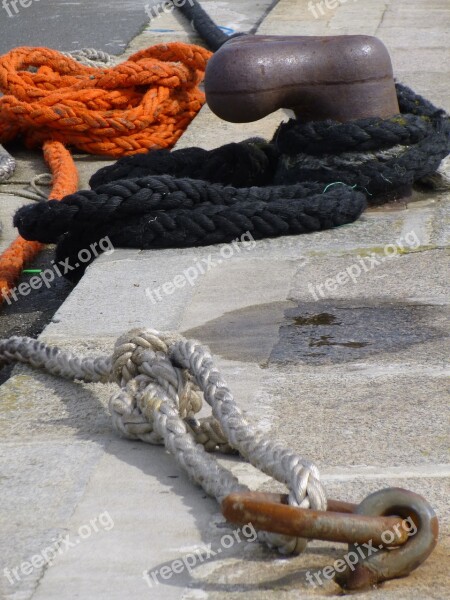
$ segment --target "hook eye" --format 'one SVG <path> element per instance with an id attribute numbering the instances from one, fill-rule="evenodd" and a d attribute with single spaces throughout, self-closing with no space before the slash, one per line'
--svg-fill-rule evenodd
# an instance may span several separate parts
<path id="1" fill-rule="evenodd" d="M 360 546 L 353 544 L 348 545 L 348 556 L 352 553 L 360 558 L 356 563 L 341 573 L 336 574 L 336 581 L 341 587 L 352 590 L 367 588 L 375 584 L 391 579 L 406 576 L 423 563 L 433 550 L 437 543 L 439 529 L 437 517 L 433 509 L 423 497 L 410 491 L 399 488 L 388 488 L 371 494 L 361 502 L 355 510 L 356 514 L 375 516 L 398 516 L 402 518 L 401 529 L 397 529 L 399 526 L 386 530 L 382 535 L 383 544 L 374 547 L 372 543 Z M 394 548 L 398 539 L 405 531 L 408 536 L 406 543 Z M 361 554 L 366 555 L 363 559 Z"/>

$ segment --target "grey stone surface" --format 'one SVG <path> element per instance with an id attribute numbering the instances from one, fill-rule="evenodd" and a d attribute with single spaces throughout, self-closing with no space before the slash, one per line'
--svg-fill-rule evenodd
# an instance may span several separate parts
<path id="1" fill-rule="evenodd" d="M 70 590 L 73 595 L 88 599 L 136 597 L 179 598 L 183 586 L 153 594 L 143 577 L 144 570 L 155 568 L 162 562 L 173 560 L 190 547 L 203 544 L 202 537 L 207 530 L 211 512 L 215 511 L 215 505 L 198 490 L 196 495 L 192 495 L 192 485 L 174 464 L 170 457 L 159 448 L 139 443 L 119 440 L 109 445 L 103 458 L 91 479 L 83 500 L 68 523 L 69 531 L 76 532 L 78 528 L 103 511 L 108 511 L 115 525 L 108 531 L 100 531 L 58 558 L 53 568 L 49 570 L 32 599 L 47 599 L 59 595 L 62 589 Z M 135 528 L 137 518 L 140 526 Z M 84 573 L 81 578 L 76 571 Z"/>
<path id="2" fill-rule="evenodd" d="M 202 6 L 218 25 L 229 35 L 238 32 L 253 32 L 258 25 L 265 17 L 277 0 L 259 0 L 255 2 L 248 0 L 242 0 L 238 2 L 234 0 L 228 0 L 220 2 L 211 0 L 200 3 Z M 152 18 L 142 32 L 133 39 L 126 50 L 125 55 L 135 52 L 152 44 L 163 43 L 175 41 L 186 42 L 204 45 L 204 43 L 192 29 L 185 17 L 176 11 L 161 13 L 157 18 Z M 154 5 L 158 3 L 153 0 Z"/>
<path id="3" fill-rule="evenodd" d="M 16 160 L 16 170 L 10 179 L 0 185 L 0 191 L 20 196 L 20 189 L 30 190 L 29 183 L 35 176 L 45 173 L 49 173 L 49 170 L 40 151 L 16 150 L 12 151 Z M 88 182 L 91 175 L 102 167 L 114 161 L 108 158 L 88 155 L 75 152 L 72 155 L 76 164 L 79 176 L 79 186 L 82 190 L 88 188 Z M 49 188 L 45 186 L 41 186 L 42 191 L 48 192 Z M 23 202 L 29 203 L 29 200 L 24 199 Z"/>
<path id="4" fill-rule="evenodd" d="M 0 445 L 0 474 L 1 500 L 0 523 L 0 545 L 2 549 L 0 556 L 0 598 L 30 598 L 48 566 L 42 558 L 36 568 L 25 567 L 23 573 L 20 568 L 23 562 L 29 562 L 34 555 L 41 555 L 51 558 L 59 540 L 68 534 L 67 524 L 81 499 L 90 477 L 103 453 L 100 443 L 74 441 L 70 443 L 64 440 L 55 441 L 47 436 L 44 443 L 34 437 L 28 444 L 16 436 L 5 442 L 2 426 L 2 441 Z M 2 394 L 2 413 L 5 408 L 5 399 Z M 27 412 L 22 411 L 22 420 Z"/>
<path id="5" fill-rule="evenodd" d="M 106 4 L 100 1 L 82 0 L 75 2 L 53 2 L 49 0 L 38 0 L 25 2 L 6 2 L 1 6 L 0 33 L 0 54 L 5 53 L 17 46 L 46 46 L 61 50 L 73 50 L 89 47 L 94 47 L 115 54 L 122 53 L 131 38 L 137 35 L 142 28 L 146 26 L 148 18 L 144 7 L 158 3 L 158 0 L 147 0 L 140 2 L 133 0 L 113 0 Z"/>
<path id="6" fill-rule="evenodd" d="M 448 254 L 448 194 L 417 194 L 394 209 L 368 210 L 357 223 L 332 231 L 262 241 L 225 257 L 219 247 L 158 251 L 120 250 L 96 260 L 40 338 L 84 355 L 110 352 L 116 336 L 133 327 L 175 329 L 208 343 L 245 416 L 269 435 L 318 463 L 329 497 L 355 501 L 384 486 L 401 486 L 426 496 L 439 515 L 442 530 L 439 546 L 429 559 L 407 579 L 392 581 L 359 597 L 402 600 L 413 598 L 444 600 L 450 594 L 445 564 L 448 548 L 448 502 L 450 467 L 448 456 Z M 0 429 L 2 433 L 2 507 L 0 522 L 6 524 L 4 562 L 10 569 L 45 549 L 56 536 L 79 537 L 80 528 L 107 510 L 115 525 L 109 530 L 103 529 L 58 555 L 51 566 L 35 570 L 14 587 L 0 576 L 4 600 L 48 600 L 79 597 L 88 600 L 135 598 L 198 600 L 342 597 L 333 582 L 312 589 L 305 575 L 330 565 L 345 552 L 346 547 L 314 541 L 305 555 L 285 560 L 257 543 L 242 542 L 195 567 L 150 587 L 143 577 L 208 544 L 221 550 L 222 538 L 236 529 L 224 523 L 216 504 L 190 482 L 163 448 L 118 438 L 111 428 L 106 403 L 115 386 L 73 384 L 21 366 L 0 390 Z M 406 83 L 449 104 L 439 66 L 442 62 L 441 44 L 446 28 L 443 1 L 414 0 L 411 10 L 398 1 L 349 2 L 317 21 L 307 9 L 307 1 L 282 0 L 263 23 L 259 32 L 325 34 L 350 30 L 394 37 L 407 20 L 414 32 L 423 26 L 432 34 L 427 72 L 420 63 L 421 46 L 411 46 L 412 60 L 404 63 Z M 269 136 L 280 116 L 245 126 L 222 125 L 204 108 L 178 144 L 210 147 L 258 133 Z M 249 26 L 250 3 L 204 3 L 213 15 L 230 15 L 221 23 L 234 28 Z M 254 489 L 283 489 L 239 459 L 223 457 L 219 460 Z M 144 290 L 161 288 L 191 267 L 204 263 L 212 259 L 215 265 L 194 280 L 152 302 Z M 336 277 L 372 255 L 382 263 L 338 285 Z M 168 27 L 152 25 L 160 40 L 186 39 L 183 24 Z M 399 65 L 407 42 L 406 33 L 392 51 Z M 315 299 L 308 284 L 323 284 L 326 297 Z M 130 50 L 148 45 L 146 31 L 131 45 Z M 400 256 L 385 259 L 393 247 Z"/>

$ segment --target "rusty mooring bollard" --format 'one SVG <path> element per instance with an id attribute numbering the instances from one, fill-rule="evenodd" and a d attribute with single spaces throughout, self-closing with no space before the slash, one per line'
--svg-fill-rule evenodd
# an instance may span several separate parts
<path id="1" fill-rule="evenodd" d="M 292 36 L 254 36 L 248 35 L 230 40 L 215 53 L 208 63 L 205 79 L 206 100 L 213 112 L 222 119 L 233 122 L 248 122 L 258 120 L 280 108 L 292 109 L 301 121 L 321 120 L 330 119 L 343 122 L 366 117 L 388 118 L 400 112 L 394 83 L 392 66 L 389 54 L 383 43 L 375 37 L 359 35 L 320 37 Z"/>

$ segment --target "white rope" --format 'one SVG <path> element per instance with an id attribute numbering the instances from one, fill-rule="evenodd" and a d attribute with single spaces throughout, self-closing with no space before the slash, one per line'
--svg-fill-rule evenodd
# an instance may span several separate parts
<path id="1" fill-rule="evenodd" d="M 15 180 L 14 183 L 16 185 L 21 183 L 27 185 L 30 189 L 20 189 L 16 194 L 16 195 L 38 202 L 43 202 L 49 200 L 49 193 L 44 191 L 38 186 L 43 186 L 50 187 L 52 184 L 53 178 L 50 173 L 42 173 L 35 176 L 28 182 Z"/>
<path id="2" fill-rule="evenodd" d="M 290 505 L 326 511 L 326 496 L 316 466 L 282 445 L 271 441 L 245 419 L 224 379 L 214 364 L 209 350 L 194 340 L 187 340 L 178 334 L 162 333 L 147 329 L 131 331 L 117 340 L 112 357 L 82 358 L 30 338 L 14 337 L 0 341 L 0 366 L 16 361 L 27 363 L 61 377 L 89 382 L 115 381 L 121 389 L 112 395 L 109 405 L 114 427 L 126 437 L 154 444 L 163 444 L 192 479 L 220 503 L 229 493 L 249 491 L 229 470 L 219 464 L 208 451 L 237 451 L 255 467 L 288 486 Z M 261 532 L 260 538 L 284 553 L 300 553 L 306 546 L 306 539 Z M 202 396 L 212 408 L 212 416 L 198 420 L 194 417 L 202 406 Z"/>
<path id="3" fill-rule="evenodd" d="M 11 177 L 15 170 L 16 166 L 16 162 L 14 158 L 9 154 L 1 144 L 0 146 L 0 183 L 6 181 Z"/>
<path id="4" fill-rule="evenodd" d="M 96 67 L 100 68 L 105 66 L 110 67 L 115 66 L 120 59 L 103 51 L 92 48 L 85 48 L 68 52 L 61 52 L 62 55 L 68 56 L 80 63 L 86 66 Z"/>

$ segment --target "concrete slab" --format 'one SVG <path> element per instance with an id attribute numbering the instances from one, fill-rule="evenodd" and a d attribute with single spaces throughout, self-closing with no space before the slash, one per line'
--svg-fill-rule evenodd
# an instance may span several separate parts
<path id="1" fill-rule="evenodd" d="M 113 525 L 110 529 L 102 528 L 57 558 L 32 598 L 50 598 L 59 593 L 61 586 L 86 599 L 123 599 L 126 595 L 142 598 L 153 595 L 143 577 L 144 570 L 172 557 L 179 547 L 193 546 L 202 544 L 202 532 L 207 530 L 211 513 L 216 506 L 200 492 L 195 503 L 192 494 L 192 485 L 160 448 L 119 440 L 110 444 L 91 481 L 85 500 L 70 520 L 68 532 L 76 539 L 80 527 L 89 523 L 93 516 L 107 512 Z M 164 598 L 179 598 L 179 589 L 164 592 Z M 132 490 L 140 499 L 139 503 L 130 502 L 131 497 L 127 490 Z M 83 573 L 82 581 L 72 570 L 75 563 Z M 114 573 L 120 574 L 120 585 L 109 583 L 116 578 Z M 171 539 L 172 548 L 166 547 L 165 541 Z M 139 529 L 135 528 L 137 514 L 140 522 Z M 155 522 L 165 525 L 156 531 Z M 198 511 L 198 503 L 203 504 L 204 510 Z M 102 508 L 98 505 L 101 496 Z M 53 570 L 53 576 L 47 576 Z"/>
<path id="2" fill-rule="evenodd" d="M 258 25 L 265 17 L 277 0 L 259 0 L 255 2 L 248 0 L 226 0 L 221 2 L 211 1 L 201 2 L 202 6 L 218 25 L 229 35 L 238 32 L 253 32 Z M 152 17 L 141 33 L 134 38 L 126 49 L 125 56 L 135 52 L 150 45 L 175 41 L 194 43 L 204 46 L 204 43 L 193 30 L 187 20 L 177 11 L 164 12 L 160 11 L 158 17 L 153 10 Z M 152 4 L 158 5 L 154 0 Z"/>
<path id="3" fill-rule="evenodd" d="M 55 543 L 67 534 L 67 524 L 72 514 L 83 495 L 85 487 L 103 452 L 99 443 L 75 441 L 71 443 L 46 439 L 44 444 L 34 438 L 29 443 L 22 441 L 18 442 L 17 436 L 13 437 L 8 442 L 2 434 L 0 466 L 0 481 L 2 493 L 2 508 L 0 516 L 0 543 L 2 550 L 0 562 L 1 573 L 0 582 L 0 598 L 19 598 L 30 597 L 48 565 L 42 559 L 40 565 L 36 568 L 25 567 L 25 573 L 20 570 L 20 565 L 32 557 L 55 547 Z M 2 413 L 4 409 L 4 397 L 2 396 Z M 48 559 L 53 555 L 49 550 Z M 18 569 L 15 574 L 12 569 Z"/>
<path id="4" fill-rule="evenodd" d="M 386 3 L 382 0 L 359 0 L 355 2 L 342 3 L 338 2 L 309 2 L 309 0 L 284 0 L 276 5 L 258 29 L 258 33 L 268 35 L 276 31 L 278 35 L 335 35 L 334 29 L 342 29 L 342 33 L 353 34 L 358 33 L 368 35 L 374 35 L 378 28 L 386 8 Z M 336 8 L 327 8 L 334 5 Z"/>
<path id="5" fill-rule="evenodd" d="M 416 71 L 412 72 L 408 68 L 396 74 L 397 80 L 417 91 L 423 96 L 429 99 L 438 107 L 446 110 L 450 110 L 450 101 L 448 91 L 447 78 L 443 77 L 441 73 L 433 73 L 427 74 Z"/>
<path id="6" fill-rule="evenodd" d="M 405 600 L 414 597 L 443 600 L 450 590 L 444 565 L 449 546 L 447 505 L 450 475 L 446 378 L 448 374 L 448 260 L 444 247 L 448 242 L 449 194 L 418 194 L 394 210 L 367 211 L 357 224 L 321 233 L 262 241 L 224 257 L 220 247 L 156 251 L 120 250 L 96 260 L 40 338 L 85 355 L 108 352 L 117 336 L 131 327 L 144 326 L 181 331 L 209 344 L 245 415 L 269 435 L 318 463 L 330 497 L 358 501 L 371 491 L 388 486 L 401 486 L 425 495 L 439 514 L 443 533 L 439 546 L 427 562 L 407 579 L 392 581 L 360 598 Z M 41 565 L 12 585 L 5 576 L 0 578 L 4 600 L 50 600 L 65 597 L 93 600 L 149 597 L 156 600 L 293 598 L 342 597 L 332 581 L 313 588 L 305 577 L 331 564 L 345 552 L 345 546 L 315 542 L 301 558 L 283 559 L 258 544 L 243 540 L 226 550 L 222 540 L 236 529 L 224 523 L 216 504 L 190 483 L 163 449 L 117 438 L 110 427 L 106 404 L 114 386 L 72 384 L 21 366 L 0 390 L 0 424 L 5 464 L 0 472 L 7 502 L 2 516 L 10 548 L 0 567 L 17 568 L 61 536 L 80 543 L 64 548 L 50 566 Z M 304 1 L 282 0 L 260 27 L 263 33 L 330 33 L 346 10 L 348 29 L 382 34 L 400 26 L 400 2 L 360 1 L 343 4 L 329 17 L 315 20 Z M 281 115 L 247 127 L 220 124 L 205 108 L 178 145 L 211 147 L 257 133 L 268 136 Z M 219 459 L 254 489 L 282 489 L 236 457 Z M 414 87 L 419 91 L 435 88 L 436 96 L 447 101 L 444 87 L 437 87 L 439 53 L 430 56 L 435 62 Z M 194 569 L 163 578 L 161 569 L 197 550 L 203 558 Z M 208 257 L 215 266 L 178 288 L 164 285 Z M 230 13 L 228 23 L 247 25 L 249 5 L 229 2 L 210 6 Z M 442 1 L 414 0 L 416 30 L 427 7 L 442 12 Z M 421 50 L 410 49 L 416 53 L 409 75 L 413 81 Z M 204 546 L 222 550 L 209 561 Z M 99 527 L 99 515 L 106 513 L 112 518 Z M 173 38 L 174 31 L 160 31 L 161 39 Z M 444 34 L 444 18 L 432 30 Z M 405 49 L 405 38 L 395 48 Z M 149 572 L 151 586 L 142 576 Z"/>
<path id="7" fill-rule="evenodd" d="M 441 277 L 442 268 L 448 269 L 448 254 L 440 249 L 448 235 L 445 219 L 449 211 L 449 203 L 439 198 L 431 204 L 412 204 L 405 210 L 368 212 L 363 219 L 349 226 L 306 236 L 290 236 L 238 245 L 239 251 L 228 245 L 184 249 L 182 253 L 175 249 L 158 251 L 118 250 L 109 255 L 103 255 L 90 266 L 75 291 L 54 317 L 44 335 L 49 339 L 115 337 L 128 328 L 147 326 L 150 319 L 154 327 L 164 329 L 195 326 L 183 320 L 183 315 L 196 311 L 202 321 L 215 318 L 226 312 L 255 304 L 263 297 L 265 304 L 286 298 L 291 275 L 298 272 L 293 284 L 292 297 L 312 302 L 317 298 L 365 298 L 369 296 L 427 303 L 445 303 L 448 296 L 446 280 Z M 326 286 L 337 287 L 333 294 L 324 286 L 328 279 L 337 277 L 342 272 L 347 273 L 344 283 L 328 282 Z M 177 289 L 171 283 L 178 274 L 184 278 L 184 286 Z M 116 292 L 111 296 L 109 282 L 121 280 Z M 265 274 L 273 271 L 269 288 Z M 203 274 L 201 266 L 209 262 L 209 270 Z M 223 293 L 223 283 L 227 281 L 227 294 Z M 422 277 L 416 277 L 418 268 Z"/>

